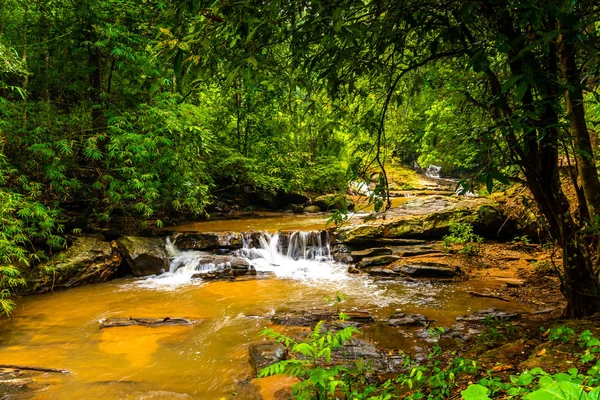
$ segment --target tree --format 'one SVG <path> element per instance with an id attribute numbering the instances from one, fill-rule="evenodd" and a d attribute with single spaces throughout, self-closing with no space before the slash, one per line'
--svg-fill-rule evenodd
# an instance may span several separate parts
<path id="1" fill-rule="evenodd" d="M 568 303 L 566 315 L 572 317 L 584 316 L 600 311 L 600 286 L 597 275 L 598 211 L 600 183 L 585 117 L 584 93 L 595 80 L 582 80 L 589 73 L 595 78 L 597 71 L 590 69 L 590 60 L 597 60 L 599 5 L 591 0 L 572 1 L 554 0 L 541 2 L 528 0 L 434 1 L 400 1 L 382 0 L 367 2 L 318 0 L 305 2 L 275 0 L 259 1 L 247 0 L 234 5 L 224 2 L 212 2 L 194 22 L 198 28 L 188 38 L 192 53 L 208 57 L 217 53 L 231 66 L 228 70 L 234 77 L 240 65 L 249 60 L 237 43 L 246 31 L 252 32 L 255 54 L 268 54 L 275 47 L 286 43 L 294 66 L 305 74 L 315 74 L 325 83 L 332 98 L 351 98 L 361 91 L 354 83 L 367 76 L 373 93 L 385 93 L 380 99 L 379 123 L 374 141 L 377 149 L 375 159 L 379 162 L 390 105 L 399 100 L 401 82 L 412 72 L 429 65 L 448 66 L 458 73 L 469 77 L 464 97 L 489 114 L 488 125 L 477 133 L 483 151 L 495 148 L 504 157 L 490 158 L 480 176 L 492 187 L 494 179 L 507 180 L 500 170 L 517 171 L 510 179 L 522 181 L 529 187 L 548 225 L 549 234 L 562 246 L 564 264 L 561 287 Z M 559 170 L 560 147 L 570 149 L 565 155 L 575 156 L 578 205 L 574 208 L 563 192 Z M 234 49 L 230 55 L 224 53 L 226 48 Z"/>

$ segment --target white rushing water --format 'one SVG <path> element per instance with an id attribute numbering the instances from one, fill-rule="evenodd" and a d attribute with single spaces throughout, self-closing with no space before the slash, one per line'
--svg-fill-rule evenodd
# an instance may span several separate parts
<path id="1" fill-rule="evenodd" d="M 259 273 L 270 273 L 280 278 L 297 279 L 308 283 L 320 281 L 335 282 L 341 282 L 350 279 L 346 272 L 347 266 L 336 262 L 332 258 L 327 233 L 319 231 L 296 231 L 288 235 L 261 233 L 248 234 L 244 233 L 242 248 L 231 253 L 228 257 L 239 257 L 244 259 Z M 207 272 L 230 267 L 227 257 L 223 258 L 204 251 L 181 251 L 167 238 L 166 248 L 170 256 L 170 267 L 168 272 L 136 281 L 139 287 L 173 290 L 179 286 L 201 281 L 193 279 L 193 275 L 202 272 Z M 215 259 L 223 263 L 210 262 Z"/>

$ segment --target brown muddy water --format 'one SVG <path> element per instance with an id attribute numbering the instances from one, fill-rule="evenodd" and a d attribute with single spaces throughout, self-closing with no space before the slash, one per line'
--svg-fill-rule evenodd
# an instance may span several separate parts
<path id="1" fill-rule="evenodd" d="M 506 307 L 505 303 L 487 299 L 475 299 L 466 295 L 465 290 L 478 290 L 494 282 L 470 282 L 447 284 L 406 284 L 369 282 L 362 278 L 349 277 L 345 282 L 323 280 L 309 281 L 276 278 L 235 282 L 214 282 L 162 286 L 147 279 L 125 279 L 58 292 L 22 298 L 11 320 L 0 327 L 0 362 L 5 363 L 69 369 L 73 373 L 66 375 L 49 374 L 44 379 L 54 383 L 47 389 L 35 394 L 32 399 L 84 399 L 171 398 L 176 393 L 186 394 L 198 399 L 217 399 L 230 396 L 239 389 L 238 383 L 248 380 L 253 375 L 248 359 L 248 345 L 260 339 L 259 332 L 269 325 L 269 317 L 276 311 L 302 310 L 326 305 L 324 298 L 337 290 L 344 291 L 350 298 L 343 308 L 357 307 L 371 311 L 376 318 L 384 319 L 397 310 L 421 313 L 434 320 L 438 326 L 451 326 L 457 316 L 492 306 Z M 187 317 L 198 319 L 198 325 L 154 328 L 130 327 L 99 329 L 99 321 L 109 317 Z M 419 343 L 414 332 L 393 328 L 374 327 L 365 329 L 365 335 L 389 348 L 402 348 L 409 351 Z"/>

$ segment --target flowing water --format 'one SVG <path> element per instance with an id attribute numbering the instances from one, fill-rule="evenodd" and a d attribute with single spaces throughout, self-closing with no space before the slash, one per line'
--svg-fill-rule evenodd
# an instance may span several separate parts
<path id="1" fill-rule="evenodd" d="M 171 244 L 171 270 L 161 275 L 139 279 L 129 278 L 19 299 L 13 318 L 0 324 L 0 363 L 70 369 L 71 375 L 47 374 L 40 379 L 53 384 L 33 394 L 33 399 L 106 399 L 175 398 L 176 394 L 186 394 L 197 399 L 231 398 L 232 393 L 240 391 L 240 384 L 251 379 L 252 372 L 248 359 L 248 345 L 260 339 L 259 332 L 268 325 L 273 313 L 326 307 L 325 298 L 338 291 L 349 297 L 343 308 L 369 310 L 376 319 L 384 319 L 397 310 L 423 313 L 441 326 L 451 326 L 457 316 L 492 306 L 506 307 L 505 303 L 489 299 L 475 299 L 467 295 L 466 290 L 481 290 L 481 286 L 494 286 L 493 282 L 465 282 L 446 284 L 373 281 L 367 277 L 347 274 L 347 266 L 332 261 L 329 247 L 320 232 L 299 231 L 292 234 L 285 247 L 278 234 L 264 234 L 254 246 L 247 245 L 236 254 L 246 258 L 260 274 L 270 274 L 250 280 L 211 282 L 191 279 L 195 271 L 219 268 L 214 265 L 202 265 L 197 261 L 203 252 L 180 252 Z M 99 329 L 99 321 L 111 317 L 186 317 L 198 320 L 196 325 L 153 328 L 137 327 Z M 382 324 L 374 324 L 364 329 L 364 336 L 380 343 L 382 347 L 413 350 L 420 344 L 414 337 L 417 331 L 386 327 Z"/>

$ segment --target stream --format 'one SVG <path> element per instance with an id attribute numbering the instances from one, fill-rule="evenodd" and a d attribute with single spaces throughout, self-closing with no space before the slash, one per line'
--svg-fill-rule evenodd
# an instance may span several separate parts
<path id="1" fill-rule="evenodd" d="M 440 326 L 451 326 L 459 315 L 495 306 L 506 309 L 508 304 L 497 300 L 470 297 L 466 291 L 492 288 L 500 284 L 493 281 L 474 281 L 442 283 L 381 280 L 347 273 L 348 266 L 334 261 L 328 244 L 315 229 L 320 229 L 324 221 L 321 215 L 303 218 L 271 215 L 268 221 L 244 220 L 197 223 L 193 228 L 204 231 L 261 229 L 270 222 L 277 228 L 259 238 L 259 245 L 246 244 L 234 254 L 247 260 L 258 272 L 257 278 L 232 281 L 202 281 L 192 276 L 199 271 L 211 271 L 219 266 L 199 264 L 198 259 L 207 253 L 197 251 L 179 251 L 170 241 L 167 246 L 171 256 L 170 272 L 144 278 L 121 278 L 109 282 L 19 298 L 13 318 L 0 324 L 0 363 L 41 366 L 71 370 L 70 374 L 45 374 L 39 378 L 44 384 L 29 399 L 125 399 L 171 399 L 183 394 L 199 399 L 231 398 L 253 375 L 248 355 L 248 345 L 261 340 L 259 332 L 270 325 L 270 317 L 280 312 L 327 307 L 326 297 L 340 291 L 349 298 L 341 308 L 367 310 L 376 320 L 386 319 L 397 310 L 423 314 Z M 392 327 L 378 323 L 364 325 L 362 335 L 384 349 L 401 349 L 414 352 L 420 350 L 420 341 L 416 336 L 422 329 Z M 139 326 L 99 329 L 99 323 L 107 317 L 187 317 L 198 321 L 197 325 L 150 328 Z M 289 218 L 295 218 L 296 227 L 284 252 L 276 230 L 293 228 Z"/>

